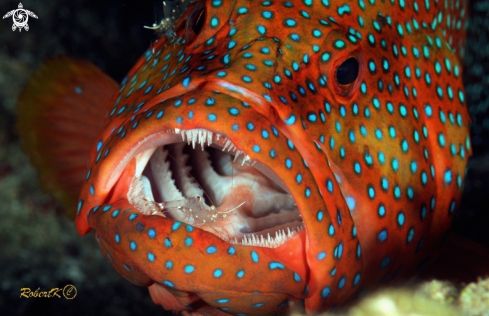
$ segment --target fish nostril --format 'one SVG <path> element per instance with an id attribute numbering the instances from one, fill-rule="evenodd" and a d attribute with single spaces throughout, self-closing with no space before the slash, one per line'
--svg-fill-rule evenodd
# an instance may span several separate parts
<path id="1" fill-rule="evenodd" d="M 352 83 L 357 79 L 359 71 L 359 64 L 357 59 L 353 57 L 351 57 L 343 62 L 337 69 L 336 72 L 336 78 L 337 82 L 341 85 L 348 85 Z"/>
<path id="2" fill-rule="evenodd" d="M 187 30 L 189 25 L 190 25 L 195 35 L 199 34 L 203 27 L 206 17 L 205 7 L 196 7 L 188 19 Z"/>

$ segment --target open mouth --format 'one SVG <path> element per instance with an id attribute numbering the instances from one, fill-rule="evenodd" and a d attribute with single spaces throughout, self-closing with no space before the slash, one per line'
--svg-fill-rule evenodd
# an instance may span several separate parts
<path id="1" fill-rule="evenodd" d="M 159 216 L 186 223 L 207 231 L 230 243 L 274 248 L 281 245 L 301 230 L 304 226 L 300 213 L 292 196 L 278 176 L 268 167 L 251 159 L 247 154 L 239 150 L 230 140 L 223 136 L 204 129 L 181 130 L 177 129 L 166 132 L 181 134 L 182 140 L 146 150 L 136 156 L 137 166 L 135 176 L 128 191 L 128 201 L 143 214 Z"/>

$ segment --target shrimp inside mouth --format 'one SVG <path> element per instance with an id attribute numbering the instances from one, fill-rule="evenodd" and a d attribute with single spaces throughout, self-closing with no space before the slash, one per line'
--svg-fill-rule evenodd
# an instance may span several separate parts
<path id="1" fill-rule="evenodd" d="M 252 160 L 225 137 L 202 129 L 185 131 L 178 130 L 182 135 L 184 141 L 171 143 L 147 150 L 139 154 L 138 169 L 129 189 L 128 201 L 143 214 L 159 216 L 186 223 L 207 231 L 230 243 L 277 248 L 305 227 L 300 214 L 293 198 L 279 177 L 268 167 Z"/>

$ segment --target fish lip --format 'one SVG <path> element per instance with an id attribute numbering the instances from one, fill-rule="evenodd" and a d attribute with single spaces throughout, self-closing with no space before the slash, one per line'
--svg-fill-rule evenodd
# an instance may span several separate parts
<path id="1" fill-rule="evenodd" d="M 239 150 L 225 135 L 205 129 L 195 129 L 187 130 L 176 128 L 153 134 L 140 141 L 137 146 L 138 150 L 133 150 L 132 155 L 126 155 L 119 165 L 123 164 L 125 160 L 130 161 L 135 158 L 136 165 L 134 175 L 125 197 L 131 205 L 141 213 L 147 215 L 163 215 L 156 211 L 153 204 L 148 205 L 148 201 L 141 192 L 137 192 L 135 181 L 141 182 L 143 172 L 157 148 L 186 141 L 190 144 L 189 135 L 199 131 L 211 135 L 205 140 L 208 146 L 236 154 L 240 152 L 243 157 L 242 163 L 253 167 L 264 175 L 284 191 L 284 195 L 288 195 L 295 205 L 297 205 L 284 181 L 270 167 L 260 162 L 252 160 L 247 154 Z M 260 246 L 274 248 L 279 247 L 302 230 L 304 226 L 299 208 L 296 206 L 291 209 L 287 208 L 277 211 L 263 211 L 262 215 L 257 215 L 256 220 L 261 220 L 261 216 L 272 216 L 269 221 L 276 224 L 269 226 L 257 226 L 262 228 L 256 231 L 250 230 L 239 231 L 237 235 L 218 233 L 215 227 L 208 226 L 197 223 L 196 225 L 186 222 L 188 224 L 213 233 L 224 241 L 235 244 L 240 244 L 248 246 Z M 174 221 L 185 221 L 178 218 L 162 216 Z M 148 211 L 148 207 L 152 207 L 152 212 Z M 145 202 L 140 202 L 142 197 Z M 248 224 L 246 220 L 244 228 Z M 251 207 L 255 210 L 256 206 Z M 226 212 L 217 212 L 221 214 Z"/>

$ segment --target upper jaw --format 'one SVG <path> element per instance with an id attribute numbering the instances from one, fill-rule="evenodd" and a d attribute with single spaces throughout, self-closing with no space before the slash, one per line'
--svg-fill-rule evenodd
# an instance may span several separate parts
<path id="1" fill-rule="evenodd" d="M 143 214 L 159 216 L 183 222 L 212 233 L 227 242 L 239 244 L 274 248 L 283 244 L 305 227 L 295 202 L 285 184 L 268 166 L 253 160 L 227 137 L 202 128 L 185 130 L 181 129 L 167 129 L 165 135 L 159 135 L 167 141 L 151 142 L 159 145 L 149 147 L 135 156 L 136 170 L 127 194 L 128 201 Z M 181 136 L 176 140 L 175 135 Z"/>

